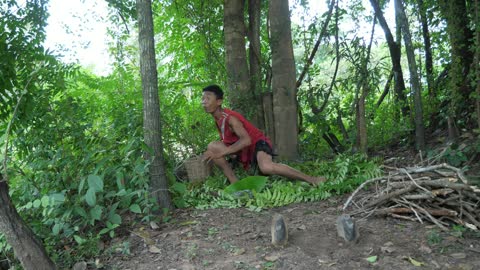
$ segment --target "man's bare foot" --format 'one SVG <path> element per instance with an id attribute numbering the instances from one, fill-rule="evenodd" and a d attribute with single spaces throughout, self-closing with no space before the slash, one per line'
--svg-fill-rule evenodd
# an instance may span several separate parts
<path id="1" fill-rule="evenodd" d="M 316 186 L 323 182 L 325 182 L 327 179 L 324 177 L 321 176 L 317 177 L 311 177 L 310 181 L 309 181 L 312 185 Z"/>

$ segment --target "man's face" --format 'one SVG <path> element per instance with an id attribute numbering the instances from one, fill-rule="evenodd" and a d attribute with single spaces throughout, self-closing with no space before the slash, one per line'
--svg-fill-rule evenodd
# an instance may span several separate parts
<path id="1" fill-rule="evenodd" d="M 202 95 L 202 102 L 201 102 L 203 107 L 207 113 L 211 113 L 215 112 L 218 107 L 222 104 L 222 100 L 221 99 L 217 99 L 216 96 L 213 92 L 205 91 L 204 91 Z"/>

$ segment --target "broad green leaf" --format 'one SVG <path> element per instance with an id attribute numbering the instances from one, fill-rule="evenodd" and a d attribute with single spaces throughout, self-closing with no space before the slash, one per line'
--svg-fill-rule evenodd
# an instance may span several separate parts
<path id="1" fill-rule="evenodd" d="M 254 191 L 259 192 L 265 187 L 266 182 L 268 178 L 264 176 L 250 176 L 245 178 L 244 178 L 230 185 L 226 188 L 225 187 L 224 191 L 229 194 L 232 194 L 238 191 L 246 190 L 250 190 Z"/>
<path id="2" fill-rule="evenodd" d="M 56 223 L 52 229 L 53 236 L 54 235 L 58 235 L 63 226 L 61 225 L 63 224 Z"/>
<path id="3" fill-rule="evenodd" d="M 65 197 L 63 193 L 53 193 L 55 194 L 51 194 L 50 197 L 54 203 L 63 203 L 65 201 Z"/>
<path id="4" fill-rule="evenodd" d="M 86 201 L 89 206 L 95 206 L 96 204 L 96 197 L 95 190 L 93 188 L 89 188 L 85 196 Z"/>
<path id="5" fill-rule="evenodd" d="M 28 202 L 25 206 L 26 209 L 31 209 L 33 207 L 33 203 L 32 202 Z"/>
<path id="6" fill-rule="evenodd" d="M 44 208 L 48 206 L 50 201 L 50 197 L 45 195 L 41 198 L 41 203 L 43 208 L 44 206 Z"/>
<path id="7" fill-rule="evenodd" d="M 134 213 L 141 214 L 142 212 L 142 211 L 139 205 L 137 204 L 132 204 L 129 209 L 130 209 L 130 211 Z"/>
<path id="8" fill-rule="evenodd" d="M 100 220 L 102 215 L 103 210 L 101 206 L 97 205 L 91 209 L 90 210 L 90 217 L 95 220 Z"/>
<path id="9" fill-rule="evenodd" d="M 99 192 L 103 191 L 104 184 L 102 179 L 100 176 L 96 175 L 89 175 L 88 178 L 88 185 L 91 190 L 93 188 L 95 192 Z"/>
<path id="10" fill-rule="evenodd" d="M 87 213 L 82 207 L 78 206 L 74 207 L 74 212 L 82 217 L 87 218 Z"/>
<path id="11" fill-rule="evenodd" d="M 99 235 L 102 235 L 110 231 L 110 229 L 108 228 L 102 228 L 104 229 L 100 230 Z"/>
<path id="12" fill-rule="evenodd" d="M 121 216 L 117 214 L 114 214 L 110 216 L 109 221 L 113 224 L 114 224 L 118 225 L 122 223 L 122 221 Z"/>
<path id="13" fill-rule="evenodd" d="M 41 204 L 42 202 L 38 199 L 36 199 L 33 203 L 33 207 L 36 208 L 38 208 Z"/>
<path id="14" fill-rule="evenodd" d="M 378 257 L 376 256 L 371 256 L 366 259 L 366 260 L 371 263 L 375 263 L 377 261 Z"/>

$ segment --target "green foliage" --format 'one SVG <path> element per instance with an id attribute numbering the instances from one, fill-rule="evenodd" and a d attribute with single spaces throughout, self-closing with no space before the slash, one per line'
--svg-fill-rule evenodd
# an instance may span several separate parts
<path id="1" fill-rule="evenodd" d="M 267 177 L 261 176 L 250 176 L 245 178 L 244 178 L 228 186 L 228 187 L 224 189 L 225 192 L 229 194 L 233 194 L 236 192 L 247 190 L 258 192 L 260 192 L 264 187 L 266 183 L 267 179 Z"/>
<path id="2" fill-rule="evenodd" d="M 349 156 L 341 155 L 334 160 L 329 162 L 306 162 L 302 164 L 295 164 L 297 168 L 310 174 L 315 175 L 325 175 L 328 181 L 314 188 L 306 182 L 285 180 L 278 177 L 273 177 L 271 182 L 267 183 L 264 189 L 252 190 L 252 196 L 236 196 L 232 187 L 234 185 L 226 186 L 223 180 L 219 177 L 212 177 L 206 180 L 202 186 L 197 187 L 193 186 L 189 189 L 184 189 L 185 192 L 181 194 L 177 193 L 178 196 L 182 196 L 187 206 L 192 206 L 199 209 L 216 208 L 234 208 L 243 206 L 255 211 L 259 211 L 266 208 L 282 206 L 294 203 L 323 200 L 330 197 L 335 194 L 341 194 L 351 191 L 368 179 L 379 176 L 381 172 L 378 165 L 373 161 L 367 160 L 364 156 L 358 155 Z M 257 176 L 245 178 L 248 180 L 262 180 L 263 178 Z"/>

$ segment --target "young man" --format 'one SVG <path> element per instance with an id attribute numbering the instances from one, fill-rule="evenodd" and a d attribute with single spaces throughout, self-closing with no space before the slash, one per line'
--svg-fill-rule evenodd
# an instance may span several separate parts
<path id="1" fill-rule="evenodd" d="M 207 150 L 203 155 L 203 161 L 208 162 L 213 161 L 223 172 L 232 184 L 238 180 L 225 157 L 235 155 L 242 163 L 245 170 L 252 164 L 257 164 L 260 171 L 266 175 L 278 175 L 293 179 L 299 179 L 310 183 L 316 185 L 326 180 L 324 177 L 315 177 L 307 175 L 295 169 L 283 164 L 273 162 L 272 157 L 273 153 L 270 140 L 259 130 L 239 113 L 222 107 L 223 97 L 223 91 L 218 85 L 211 85 L 203 88 L 202 105 L 206 112 L 211 114 L 214 118 L 222 141 L 211 142 L 208 146 Z"/>

